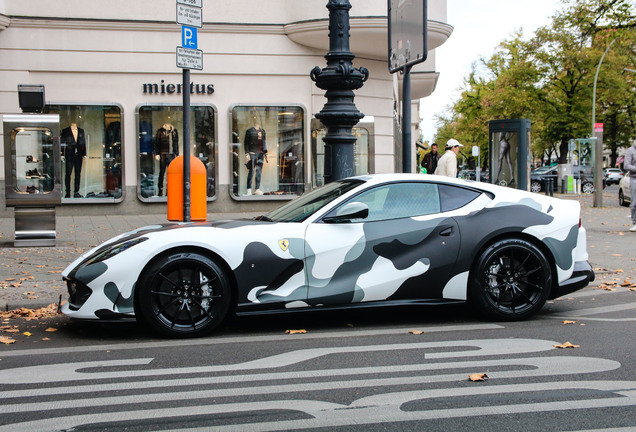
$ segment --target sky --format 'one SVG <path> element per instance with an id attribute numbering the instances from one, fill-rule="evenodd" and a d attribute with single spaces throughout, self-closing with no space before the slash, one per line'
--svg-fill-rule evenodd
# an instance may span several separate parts
<path id="1" fill-rule="evenodd" d="M 534 36 L 534 31 L 540 27 L 550 23 L 550 17 L 563 6 L 559 0 L 447 0 L 447 23 L 455 28 L 446 42 L 435 50 L 436 60 L 436 70 L 440 75 L 436 88 L 432 95 L 421 100 L 420 106 L 421 126 L 424 141 L 432 141 L 436 132 L 435 115 L 444 113 L 446 107 L 458 99 L 463 80 L 470 72 L 472 63 L 478 61 L 480 57 L 489 58 L 499 43 L 508 38 L 520 27 L 523 31 L 524 38 L 528 39 Z"/>

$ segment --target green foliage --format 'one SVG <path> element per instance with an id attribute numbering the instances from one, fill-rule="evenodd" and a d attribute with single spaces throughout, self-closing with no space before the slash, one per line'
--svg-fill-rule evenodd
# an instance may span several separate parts
<path id="1" fill-rule="evenodd" d="M 553 16 L 549 24 L 536 30 L 533 38 L 526 41 L 520 31 L 502 42 L 489 59 L 479 61 L 465 79 L 460 98 L 452 106 L 448 115 L 440 118 L 436 139 L 440 144 L 452 137 L 468 145 L 479 145 L 484 156 L 488 148 L 488 120 L 528 117 L 532 122 L 533 151 L 536 158 L 555 156 L 565 163 L 568 140 L 589 136 L 592 132 L 592 106 L 594 77 L 600 60 L 607 46 L 616 39 L 603 61 L 597 84 L 596 105 L 596 121 L 605 123 L 604 143 L 612 152 L 612 165 L 615 161 L 617 148 L 629 145 L 635 134 L 636 118 L 636 73 L 626 72 L 625 68 L 636 69 L 636 18 L 631 0 L 562 0 L 563 8 Z M 469 146 L 463 152 L 469 152 Z"/>

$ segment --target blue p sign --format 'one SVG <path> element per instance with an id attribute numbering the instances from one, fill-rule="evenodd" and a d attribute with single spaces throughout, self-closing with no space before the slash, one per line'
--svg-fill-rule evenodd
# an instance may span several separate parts
<path id="1" fill-rule="evenodd" d="M 182 26 L 182 47 L 192 49 L 198 49 L 197 32 L 197 28 L 194 27 Z"/>

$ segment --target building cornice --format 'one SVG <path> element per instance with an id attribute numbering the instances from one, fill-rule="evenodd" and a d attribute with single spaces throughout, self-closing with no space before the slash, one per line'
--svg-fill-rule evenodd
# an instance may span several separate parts
<path id="1" fill-rule="evenodd" d="M 4 15 L 0 14 L 0 31 L 1 31 L 9 27 L 10 22 L 11 24 L 11 19 L 8 17 Z"/>
<path id="2" fill-rule="evenodd" d="M 7 19 L 7 27 L 10 21 L 10 27 L 31 28 L 90 30 L 119 31 L 129 31 L 172 32 L 179 31 L 182 26 L 174 22 L 158 21 L 105 20 L 79 19 L 54 19 L 48 18 L 12 17 Z M 203 27 L 197 30 L 202 33 L 245 33 L 268 34 L 285 34 L 283 24 L 255 24 L 233 23 L 203 23 Z M 2 15 L 0 15 L 0 30 L 2 27 Z"/>

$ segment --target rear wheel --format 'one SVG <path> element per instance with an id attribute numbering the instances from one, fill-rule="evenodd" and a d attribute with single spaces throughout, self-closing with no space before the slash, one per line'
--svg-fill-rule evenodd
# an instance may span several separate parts
<path id="1" fill-rule="evenodd" d="M 526 240 L 516 239 L 507 239 L 497 241 L 486 249 L 476 261 L 471 279 L 471 300 L 480 311 L 491 318 L 512 321 L 525 319 L 540 310 L 549 296 L 552 283 L 552 271 L 550 265 L 545 256 L 538 248 Z"/>
<path id="2" fill-rule="evenodd" d="M 200 336 L 209 333 L 221 324 L 229 309 L 230 303 L 230 285 L 221 267 L 211 259 L 201 254 L 193 252 L 179 252 L 163 257 L 153 264 L 144 274 L 136 291 L 136 310 L 146 324 L 164 336 L 183 338 Z"/>
<path id="3" fill-rule="evenodd" d="M 624 194 L 622 189 L 619 189 L 618 199 L 619 201 L 619 205 L 624 206 L 629 206 L 629 203 L 626 201 L 625 200 Z"/>
<path id="4" fill-rule="evenodd" d="M 536 193 L 540 192 L 542 188 L 540 182 L 534 181 L 532 181 L 531 184 L 531 192 L 535 192 Z"/>

